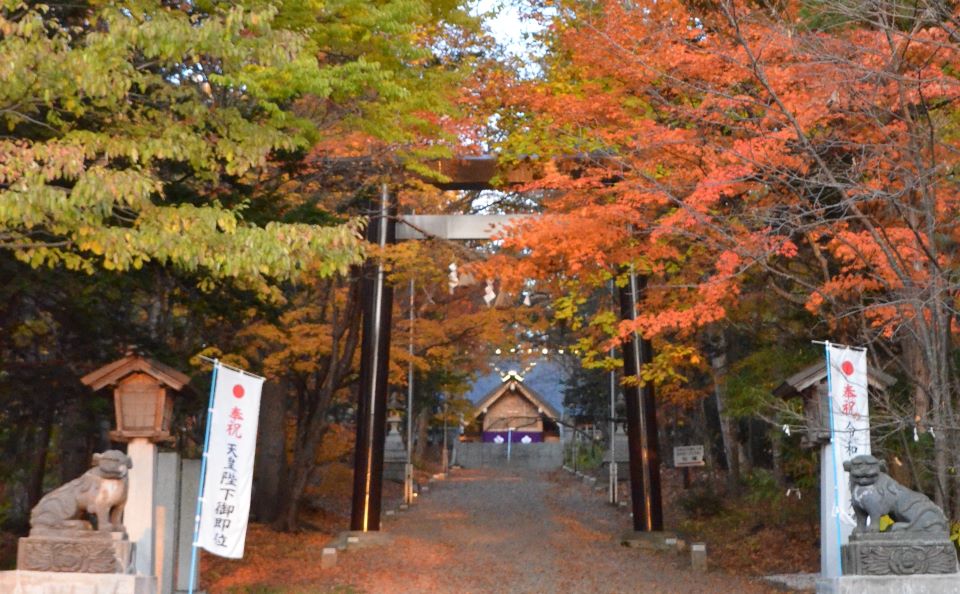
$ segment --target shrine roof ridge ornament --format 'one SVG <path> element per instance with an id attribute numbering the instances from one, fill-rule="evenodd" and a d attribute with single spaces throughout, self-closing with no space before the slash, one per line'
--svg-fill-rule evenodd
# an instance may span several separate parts
<path id="1" fill-rule="evenodd" d="M 506 382 L 511 379 L 516 379 L 519 383 L 524 381 L 523 375 L 522 377 L 519 372 L 515 370 L 511 369 L 505 374 L 501 377 L 501 383 Z"/>

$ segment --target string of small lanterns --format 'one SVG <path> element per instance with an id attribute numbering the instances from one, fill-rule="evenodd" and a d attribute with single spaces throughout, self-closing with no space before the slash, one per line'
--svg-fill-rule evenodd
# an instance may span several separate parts
<path id="1" fill-rule="evenodd" d="M 580 351 L 576 348 L 571 349 L 561 347 L 552 349 L 547 347 L 538 348 L 530 347 L 524 348 L 519 344 L 509 349 L 510 354 L 527 355 L 537 354 L 542 358 L 552 354 L 563 355 L 569 352 L 579 356 Z M 492 362 L 489 364 L 500 376 L 504 380 L 512 374 L 518 375 L 521 379 L 539 363 L 535 360 L 530 362 L 520 371 L 511 368 L 507 370 L 503 369 L 496 363 Z M 500 348 L 496 348 L 493 354 L 499 356 L 504 355 L 504 349 Z"/>

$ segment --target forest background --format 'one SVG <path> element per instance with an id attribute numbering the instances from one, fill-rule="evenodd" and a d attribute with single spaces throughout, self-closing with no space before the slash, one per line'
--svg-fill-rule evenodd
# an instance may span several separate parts
<path id="1" fill-rule="evenodd" d="M 776 484 L 813 490 L 817 466 L 799 447 L 799 404 L 773 399 L 772 388 L 822 355 L 812 338 L 868 347 L 871 366 L 898 379 L 871 401 L 874 447 L 902 477 L 960 519 L 957 324 L 958 8 L 941 2 L 883 0 L 583 2 L 518 3 L 525 17 L 540 24 L 532 40 L 542 51 L 521 58 L 497 47 L 467 3 L 454 0 L 26 3 L 6 0 L 0 17 L 0 326 L 0 523 L 12 533 L 24 530 L 28 511 L 45 490 L 84 471 L 91 453 L 105 448 L 112 415 L 109 395 L 87 393 L 78 377 L 122 355 L 130 344 L 194 376 L 194 392 L 179 399 L 176 449 L 196 456 L 208 373 L 196 355 L 216 355 L 267 376 L 259 472 L 256 517 L 280 530 L 298 530 L 311 487 L 330 462 L 349 458 L 359 336 L 359 305 L 354 266 L 369 256 L 387 258 L 395 287 L 415 286 L 413 348 L 394 340 L 390 383 L 403 395 L 408 362 L 414 364 L 419 448 L 446 398 L 451 421 L 466 404 L 457 398 L 500 345 L 576 346 L 567 402 L 587 424 L 607 421 L 603 375 L 619 364 L 607 353 L 634 330 L 652 340 L 657 355 L 640 376 L 657 387 L 664 443 L 706 442 L 710 466 L 723 471 L 731 498 L 765 466 Z M 381 253 L 359 240 L 363 216 L 384 182 L 398 194 L 401 212 L 542 212 L 488 246 L 409 241 Z M 489 153 L 537 172 L 519 191 L 490 195 L 440 193 L 430 162 L 446 155 Z M 636 324 L 619 322 L 609 287 L 623 283 L 631 269 L 647 284 Z M 500 306 L 487 308 L 478 287 L 447 288 L 450 261 L 478 279 L 495 278 Z M 395 300 L 394 337 L 409 337 L 409 300 Z"/>

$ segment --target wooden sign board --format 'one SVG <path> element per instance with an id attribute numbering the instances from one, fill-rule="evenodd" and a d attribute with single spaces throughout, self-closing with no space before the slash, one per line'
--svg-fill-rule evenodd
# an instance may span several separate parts
<path id="1" fill-rule="evenodd" d="M 674 465 L 676 468 L 704 466 L 704 446 L 700 445 L 694 445 L 690 446 L 678 446 L 674 447 Z"/>

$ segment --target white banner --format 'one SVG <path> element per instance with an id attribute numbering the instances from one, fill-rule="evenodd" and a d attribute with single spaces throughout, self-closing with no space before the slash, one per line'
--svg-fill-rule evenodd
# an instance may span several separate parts
<path id="1" fill-rule="evenodd" d="M 253 479 L 254 460 L 261 391 L 264 379 L 222 366 L 218 362 L 209 432 L 209 441 L 203 485 L 201 515 L 197 545 L 216 555 L 231 558 L 242 558 L 244 549 Z"/>
<path id="2" fill-rule="evenodd" d="M 843 469 L 843 463 L 856 456 L 871 453 L 868 398 L 867 351 L 834 345 L 827 343 L 827 354 L 831 417 L 832 440 L 837 468 L 837 512 L 842 520 L 849 525 L 856 525 L 849 486 L 849 473 Z"/>

